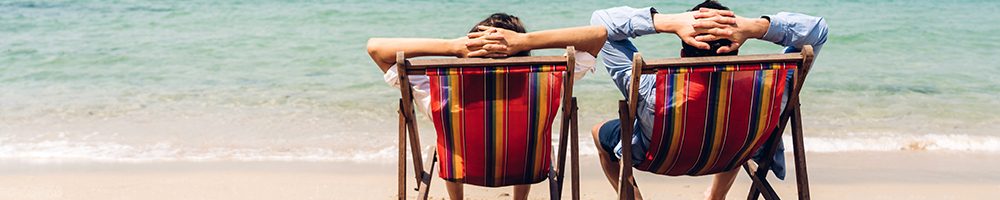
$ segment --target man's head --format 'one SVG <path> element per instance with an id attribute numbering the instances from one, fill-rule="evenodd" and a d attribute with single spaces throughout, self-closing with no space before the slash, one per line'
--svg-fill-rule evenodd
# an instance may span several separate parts
<path id="1" fill-rule="evenodd" d="M 469 33 L 478 32 L 480 31 L 478 26 L 486 26 L 500 28 L 509 30 L 520 33 L 526 33 L 526 30 L 518 17 L 504 13 L 494 13 L 482 21 L 473 26 Z M 517 52 L 519 53 L 510 56 L 530 56 L 530 51 Z"/>
<path id="2" fill-rule="evenodd" d="M 719 48 L 724 46 L 728 46 L 733 43 L 726 39 L 724 39 L 707 42 L 711 47 L 709 50 L 697 48 L 686 43 L 682 42 L 682 48 L 681 57 L 697 57 L 706 56 L 729 55 L 737 55 L 738 51 L 734 51 L 726 53 L 720 54 L 716 53 Z M 714 0 L 706 0 L 706 1 L 697 5 L 689 11 L 697 11 L 701 8 L 706 8 L 720 10 L 730 10 L 729 8 L 724 6 L 718 2 Z"/>

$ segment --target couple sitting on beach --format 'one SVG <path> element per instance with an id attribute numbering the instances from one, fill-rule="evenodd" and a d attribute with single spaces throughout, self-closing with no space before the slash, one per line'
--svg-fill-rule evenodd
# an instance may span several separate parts
<path id="1" fill-rule="evenodd" d="M 781 13 L 754 18 L 748 18 L 737 16 L 719 3 L 712 0 L 708 0 L 687 12 L 671 14 L 660 13 L 651 7 L 644 8 L 616 7 L 593 12 L 590 26 L 576 27 L 532 32 L 528 33 L 518 18 L 504 13 L 496 13 L 474 26 L 467 36 L 455 39 L 373 38 L 368 41 L 368 52 L 384 74 L 385 81 L 394 86 L 399 86 L 395 63 L 397 51 L 404 51 L 407 57 L 434 56 L 491 57 L 528 56 L 531 49 L 577 47 L 575 80 L 593 72 L 597 59 L 604 64 L 617 88 L 624 94 L 628 93 L 633 54 L 639 51 L 628 39 L 658 33 L 673 33 L 682 40 L 681 57 L 735 55 L 739 47 L 749 39 L 760 39 L 783 46 L 786 53 L 797 52 L 805 45 L 811 45 L 815 52 L 819 52 L 826 40 L 827 26 L 822 18 L 793 13 Z M 617 188 L 619 166 L 618 161 L 622 157 L 620 140 L 621 122 L 616 119 L 597 124 L 591 128 L 604 172 L 611 184 Z M 653 125 L 654 78 L 642 77 L 639 87 L 638 122 L 633 125 L 636 139 L 632 141 L 632 158 L 634 166 L 640 164 L 647 150 Z M 716 174 L 705 194 L 707 199 L 724 199 L 735 178 L 738 169 Z M 427 114 L 429 110 L 430 98 L 428 94 L 429 82 L 425 75 L 410 75 L 409 79 L 413 86 L 414 98 L 421 112 Z M 776 153 L 771 169 L 779 179 L 784 177 L 784 154 Z M 447 182 L 447 187 L 451 199 L 461 199 L 463 195 L 462 183 Z M 514 185 L 513 199 L 525 199 L 529 190 L 529 185 Z M 754 159 L 761 159 L 758 152 Z"/>

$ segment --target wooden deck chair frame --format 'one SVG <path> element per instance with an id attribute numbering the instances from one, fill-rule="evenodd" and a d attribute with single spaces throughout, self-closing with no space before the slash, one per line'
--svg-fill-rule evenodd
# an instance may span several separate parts
<path id="1" fill-rule="evenodd" d="M 514 57 L 502 59 L 472 58 L 426 59 L 413 60 L 405 59 L 403 51 L 396 53 L 397 68 L 399 76 L 401 97 L 399 101 L 398 164 L 398 199 L 407 199 L 406 182 L 406 148 L 408 142 L 412 157 L 412 163 L 415 174 L 417 199 L 423 200 L 428 198 L 429 187 L 433 176 L 433 168 L 437 160 L 436 147 L 430 150 L 431 157 L 425 161 L 420 151 L 421 147 L 413 104 L 413 97 L 408 75 L 415 75 L 424 74 L 427 68 L 440 68 L 516 66 L 527 65 L 566 65 L 566 73 L 563 80 L 563 89 L 559 136 L 558 157 L 548 176 L 550 187 L 550 199 L 561 199 L 564 180 L 567 151 L 567 142 L 570 146 L 572 199 L 579 199 L 579 153 L 576 97 L 572 96 L 573 92 L 575 61 L 575 48 L 571 46 L 566 48 L 566 56 L 542 56 Z"/>
<path id="2" fill-rule="evenodd" d="M 780 116 L 778 125 L 770 138 L 761 148 L 764 148 L 764 160 L 761 164 L 757 164 L 751 160 L 741 166 L 753 182 L 747 198 L 753 200 L 757 199 L 763 194 L 764 198 L 770 200 L 780 199 L 766 178 L 771 161 L 781 140 L 784 129 L 789 119 L 791 119 L 791 130 L 798 195 L 798 199 L 810 199 L 805 154 L 803 145 L 801 116 L 799 98 L 799 92 L 812 65 L 815 56 L 811 46 L 805 45 L 800 53 L 774 54 L 739 56 L 722 56 L 663 59 L 644 61 L 639 52 L 634 55 L 629 94 L 628 100 L 619 100 L 619 114 L 622 124 L 633 124 L 635 120 L 637 104 L 639 82 L 641 74 L 653 74 L 659 69 L 707 65 L 777 62 L 797 62 L 800 67 L 795 72 L 787 105 Z M 621 159 L 621 167 L 618 191 L 619 199 L 634 199 L 633 189 L 637 188 L 632 171 L 632 159 Z M 622 126 L 621 144 L 630 144 L 632 140 L 632 126 Z M 631 155 L 631 145 L 622 145 L 622 155 Z"/>

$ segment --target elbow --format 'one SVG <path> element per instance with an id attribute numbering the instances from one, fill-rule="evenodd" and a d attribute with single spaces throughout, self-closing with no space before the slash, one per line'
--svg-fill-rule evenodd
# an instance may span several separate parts
<path id="1" fill-rule="evenodd" d="M 380 52 L 382 48 L 382 43 L 383 43 L 380 38 L 370 38 L 367 43 L 367 52 L 373 59 L 378 57 L 377 56 Z"/>
<path id="2" fill-rule="evenodd" d="M 593 11 L 591 17 L 590 21 L 590 25 L 598 25 L 602 26 L 606 23 L 604 23 L 604 18 L 603 16 L 606 11 L 604 10 L 595 10 L 597 11 Z"/>
<path id="3" fill-rule="evenodd" d="M 817 24 L 817 30 L 820 36 L 820 43 L 819 41 L 817 45 L 821 45 L 825 43 L 827 39 L 829 29 L 827 23 L 825 19 L 821 18 Z"/>
<path id="4" fill-rule="evenodd" d="M 367 43 L 367 51 L 370 57 L 383 72 L 387 71 L 391 65 L 395 64 L 395 56 L 391 52 L 387 52 L 387 43 L 385 39 L 379 38 L 370 38 Z"/>
<path id="5" fill-rule="evenodd" d="M 387 48 L 385 39 L 379 38 L 370 38 L 367 43 L 367 51 L 371 58 L 378 63 L 386 63 L 386 61 L 394 61 L 395 59 L 392 52 L 387 52 Z"/>
<path id="6" fill-rule="evenodd" d="M 604 35 L 603 39 L 607 41 L 617 41 L 627 39 L 627 37 L 623 37 L 619 36 L 621 33 L 612 32 L 616 30 L 615 27 L 614 21 L 609 15 L 608 11 L 617 8 L 611 8 L 607 9 L 597 10 L 592 13 L 590 23 L 591 26 L 595 26 L 599 27 L 603 29 Z"/>
<path id="7" fill-rule="evenodd" d="M 820 18 L 817 23 L 815 27 L 812 31 L 815 35 L 816 33 L 817 38 L 813 44 L 811 44 L 813 47 L 815 52 L 819 52 L 819 51 L 825 43 L 827 41 L 829 29 L 825 19 L 821 18 Z"/>

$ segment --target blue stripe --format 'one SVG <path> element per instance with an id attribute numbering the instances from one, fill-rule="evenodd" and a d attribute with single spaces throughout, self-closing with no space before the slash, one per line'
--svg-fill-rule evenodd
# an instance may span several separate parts
<path id="1" fill-rule="evenodd" d="M 536 104 L 535 104 L 530 101 L 535 101 L 537 97 L 538 87 L 538 78 L 535 72 L 537 68 L 531 68 L 531 72 L 528 74 L 529 86 L 529 93 L 528 91 L 529 98 L 528 109 L 530 114 L 528 117 L 529 126 L 528 139 L 528 149 L 527 153 L 528 157 L 525 162 L 526 166 L 524 173 L 524 180 L 533 180 L 534 163 L 534 159 L 531 159 L 536 153 L 539 150 L 535 147 L 538 145 L 537 131 L 538 126 L 536 117 L 539 115 L 539 110 Z"/>
<path id="2" fill-rule="evenodd" d="M 441 85 L 441 99 L 445 101 L 441 102 L 443 103 L 444 110 L 448 110 L 451 106 L 452 99 L 450 99 L 451 90 L 453 89 L 450 84 L 448 73 L 448 69 L 438 69 L 438 73 L 442 74 L 444 75 L 439 76 Z M 442 119 L 442 123 L 445 139 L 446 140 L 445 147 L 446 150 L 452 150 L 455 148 L 451 145 L 454 143 L 454 140 L 451 119 L 452 119 L 451 112 L 445 112 L 441 114 Z M 449 168 L 448 171 L 452 178 L 457 177 L 453 164 L 449 164 Z M 448 162 L 454 162 L 454 152 L 449 152 L 448 158 L 450 158 Z"/>
<path id="3" fill-rule="evenodd" d="M 736 155 L 737 157 L 732 160 L 728 165 L 727 169 L 731 169 L 735 167 L 741 159 L 740 156 L 742 156 L 744 153 L 752 148 L 751 143 L 753 142 L 753 138 L 760 133 L 757 132 L 758 126 L 759 117 L 761 106 L 762 96 L 761 92 L 763 89 L 764 76 L 765 71 L 756 71 L 753 78 L 755 79 L 753 90 L 753 99 L 754 105 L 751 105 L 750 122 L 748 128 L 748 132 L 747 137 L 744 143 L 744 148 L 740 149 Z"/>
<path id="4" fill-rule="evenodd" d="M 674 102 L 674 91 L 676 88 L 676 81 L 678 74 L 669 73 L 665 75 L 667 87 L 664 91 L 666 94 L 664 95 L 665 101 L 664 107 L 666 107 L 665 116 L 666 123 L 663 126 L 664 130 L 661 134 L 661 146 L 657 151 L 657 155 L 650 165 L 650 169 L 657 169 L 665 162 L 672 140 L 672 136 L 674 131 L 673 122 L 675 117 L 674 111 L 675 107 L 673 106 Z M 656 122 L 660 124 L 665 122 Z"/>

